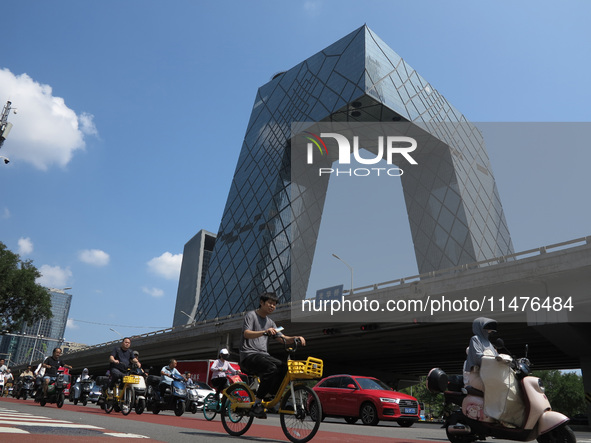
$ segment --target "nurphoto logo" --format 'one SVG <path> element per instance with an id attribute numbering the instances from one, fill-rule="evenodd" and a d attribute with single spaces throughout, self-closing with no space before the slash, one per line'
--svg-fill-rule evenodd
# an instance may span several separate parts
<path id="1" fill-rule="evenodd" d="M 324 139 L 332 139 L 337 142 L 338 165 L 351 165 L 351 152 L 356 162 L 363 165 L 375 165 L 385 159 L 388 165 L 393 167 L 373 167 L 369 168 L 363 167 L 359 168 L 319 167 L 319 176 L 334 174 L 338 175 L 361 176 L 379 175 L 400 176 L 405 172 L 399 167 L 394 165 L 395 157 L 398 162 L 402 159 L 412 165 L 418 165 L 417 161 L 409 154 L 417 148 L 417 142 L 414 138 L 406 136 L 377 136 L 377 143 L 372 146 L 362 146 L 374 157 L 368 158 L 362 157 L 360 153 L 359 136 L 352 136 L 352 144 L 347 136 L 334 132 L 323 132 L 318 135 L 305 131 L 305 137 L 308 141 L 307 146 L 307 164 L 314 165 L 314 157 L 318 155 L 324 157 L 329 155 L 327 144 L 332 145 L 335 143 Z M 335 149 L 331 146 L 330 152 L 334 155 Z"/>

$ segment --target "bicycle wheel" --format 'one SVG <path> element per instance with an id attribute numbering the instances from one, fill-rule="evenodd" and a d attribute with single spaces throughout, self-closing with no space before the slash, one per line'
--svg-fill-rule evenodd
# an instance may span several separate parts
<path id="1" fill-rule="evenodd" d="M 227 399 L 222 399 L 221 418 L 222 424 L 228 435 L 237 436 L 243 435 L 249 429 L 253 422 L 254 417 L 249 415 L 250 408 L 231 408 L 241 403 L 250 403 L 254 402 L 254 396 L 245 384 L 240 383 L 236 383 L 227 388 L 227 394 L 231 400 Z"/>
<path id="2" fill-rule="evenodd" d="M 216 394 L 208 394 L 204 400 L 203 409 L 203 414 L 206 420 L 210 421 L 214 419 L 217 414 L 217 410 L 219 401 Z"/>
<path id="3" fill-rule="evenodd" d="M 321 422 L 322 412 L 321 404 L 317 395 L 310 387 L 300 384 L 293 387 L 295 397 L 292 397 L 291 389 L 288 389 L 281 401 L 280 412 L 280 420 L 282 429 L 286 437 L 291 441 L 295 443 L 301 443 L 309 441 L 314 437 L 318 430 Z"/>
<path id="4" fill-rule="evenodd" d="M 107 394 L 105 394 L 104 401 L 103 405 L 102 406 L 103 410 L 108 414 L 109 414 L 113 411 L 115 399 L 111 396 L 111 397 Z"/>
<path id="5" fill-rule="evenodd" d="M 131 411 L 135 401 L 134 396 L 134 389 L 130 386 L 126 386 L 123 394 L 123 398 L 121 402 L 121 413 L 125 416 L 129 415 Z"/>

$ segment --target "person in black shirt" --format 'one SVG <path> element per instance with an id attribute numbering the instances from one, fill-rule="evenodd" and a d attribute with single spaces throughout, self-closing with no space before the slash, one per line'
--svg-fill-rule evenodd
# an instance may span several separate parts
<path id="1" fill-rule="evenodd" d="M 141 365 L 131 349 L 131 340 L 129 337 L 125 337 L 121 343 L 120 347 L 114 348 L 109 358 L 110 362 L 110 379 L 109 388 L 111 389 L 121 380 L 132 363 L 141 368 Z"/>
<path id="2" fill-rule="evenodd" d="M 58 374 L 58 369 L 61 367 L 66 367 L 72 369 L 72 366 L 65 364 L 61 358 L 62 350 L 58 347 L 53 350 L 52 356 L 47 357 L 43 363 L 43 367 L 46 369 L 44 377 L 43 392 L 45 397 L 47 392 L 47 387 L 51 381 L 55 381 Z"/>

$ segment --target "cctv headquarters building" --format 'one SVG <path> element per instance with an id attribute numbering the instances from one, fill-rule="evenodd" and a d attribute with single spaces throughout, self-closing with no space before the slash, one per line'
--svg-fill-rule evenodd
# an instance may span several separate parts
<path id="1" fill-rule="evenodd" d="M 220 317 L 255 309 L 261 292 L 276 291 L 282 304 L 293 300 L 295 285 L 305 288 L 309 278 L 324 201 L 324 195 L 315 195 L 313 199 L 302 198 L 295 205 L 291 163 L 292 129 L 293 122 L 400 122 L 419 127 L 439 142 L 425 154 L 418 149 L 413 154 L 421 167 L 405 169 L 400 178 L 419 272 L 424 273 L 514 253 L 513 247 L 483 139 L 481 133 L 431 85 L 367 27 L 363 26 L 285 72 L 276 75 L 258 90 L 217 235 L 202 230 L 185 245 L 173 326 Z M 304 236 L 306 254 L 295 255 L 294 246 Z M 305 224 L 295 222 L 297 218 L 306 219 Z"/>

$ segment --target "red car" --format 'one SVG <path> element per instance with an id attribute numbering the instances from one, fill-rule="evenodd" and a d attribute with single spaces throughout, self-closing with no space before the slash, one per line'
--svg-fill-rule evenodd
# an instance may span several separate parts
<path id="1" fill-rule="evenodd" d="M 370 377 L 346 375 L 335 375 L 323 379 L 313 388 L 320 400 L 323 416 L 338 417 L 344 417 L 347 423 L 353 424 L 359 419 L 366 425 L 375 425 L 381 420 L 396 421 L 401 427 L 409 427 L 420 419 L 420 409 L 417 399 L 409 395 L 395 391 L 378 379 Z"/>

